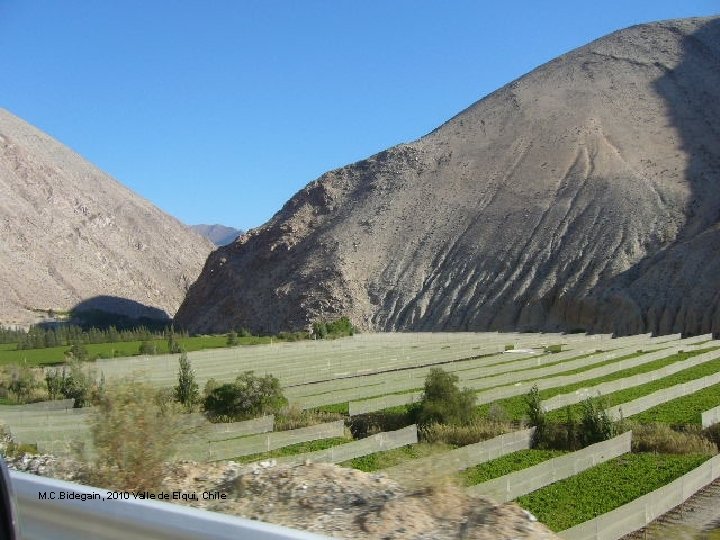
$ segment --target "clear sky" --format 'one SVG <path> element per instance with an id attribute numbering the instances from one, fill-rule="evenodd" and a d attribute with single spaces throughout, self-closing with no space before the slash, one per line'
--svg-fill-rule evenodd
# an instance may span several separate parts
<path id="1" fill-rule="evenodd" d="M 389 146 L 420 137 L 488 93 L 558 55 L 615 30 L 638 23 L 669 18 L 712 15 L 720 12 L 718 0 L 609 0 L 597 2 L 519 0 L 506 2 L 405 0 L 350 1 L 194 0 L 0 0 L 0 105 L 47 132 L 185 223 L 220 223 L 245 229 L 262 224 L 297 190 L 326 171 L 366 157 Z"/>

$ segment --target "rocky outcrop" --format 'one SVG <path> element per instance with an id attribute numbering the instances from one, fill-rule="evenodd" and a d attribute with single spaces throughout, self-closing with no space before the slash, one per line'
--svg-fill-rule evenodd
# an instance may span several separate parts
<path id="1" fill-rule="evenodd" d="M 69 310 L 78 305 L 118 312 L 132 317 L 174 315 L 189 285 L 196 279 L 207 256 L 213 248 L 212 244 L 119 183 L 55 140 L 4 110 L 0 109 L 0 282 L 4 285 L 0 300 L 0 324 L 33 322 L 37 316 L 33 310 Z"/>
<path id="2" fill-rule="evenodd" d="M 720 19 L 709 18 L 666 21 L 624 29 L 562 56 L 484 98 L 421 140 L 389 149 L 363 161 L 329 172 L 300 191 L 267 223 L 212 254 L 177 314 L 177 323 L 194 330 L 220 331 L 243 326 L 262 331 L 305 328 L 313 320 L 349 315 L 360 328 L 378 330 L 586 330 L 621 333 L 720 332 Z"/>

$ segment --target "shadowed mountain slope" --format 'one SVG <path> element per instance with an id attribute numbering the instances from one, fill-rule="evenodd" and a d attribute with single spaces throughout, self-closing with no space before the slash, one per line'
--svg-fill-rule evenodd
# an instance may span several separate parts
<path id="1" fill-rule="evenodd" d="M 107 303 L 106 309 L 123 311 L 122 305 L 147 306 L 146 314 L 136 307 L 127 316 L 152 316 L 162 310 L 171 316 L 175 313 L 188 287 L 197 277 L 207 256 L 213 248 L 212 244 L 134 193 L 55 140 L 6 111 L 0 108 L 0 282 L 4 284 L 0 300 L 0 322 L 25 324 L 36 319 L 33 309 L 68 310 L 92 297 L 117 297 L 135 302 Z"/>
<path id="2" fill-rule="evenodd" d="M 619 333 L 720 332 L 720 18 L 665 21 L 624 29 L 555 59 L 479 101 L 421 140 L 394 147 L 365 160 L 325 174 L 298 193 L 266 224 L 213 253 L 178 313 L 176 323 L 195 330 L 222 330 L 241 326 L 268 331 L 306 327 L 312 320 L 348 315 L 362 328 L 380 330 L 588 330 Z"/>

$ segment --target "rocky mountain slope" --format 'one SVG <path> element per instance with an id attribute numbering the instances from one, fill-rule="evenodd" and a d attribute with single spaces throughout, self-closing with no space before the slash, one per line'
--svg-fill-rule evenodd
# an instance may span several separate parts
<path id="1" fill-rule="evenodd" d="M 190 225 L 190 228 L 196 232 L 209 240 L 216 246 L 223 246 L 232 243 L 236 237 L 243 233 L 241 230 L 218 224 L 214 224 L 210 225 L 206 224 Z"/>
<path id="2" fill-rule="evenodd" d="M 0 300 L 0 323 L 31 323 L 37 315 L 31 310 L 68 310 L 78 305 L 118 312 L 131 316 L 174 315 L 187 289 L 197 277 L 207 256 L 213 248 L 212 244 L 119 183 L 55 140 L 6 111 L 0 108 L 0 282 L 4 284 Z"/>
<path id="3" fill-rule="evenodd" d="M 195 330 L 222 330 L 240 326 L 267 331 L 306 327 L 312 320 L 348 315 L 361 328 L 379 330 L 532 330 L 581 329 L 622 333 L 720 332 L 720 17 L 656 22 L 619 31 L 555 59 L 484 98 L 420 140 L 388 149 L 366 160 L 327 173 L 296 194 L 267 224 L 240 237 L 236 242 L 213 253 L 179 311 L 176 323 Z"/>

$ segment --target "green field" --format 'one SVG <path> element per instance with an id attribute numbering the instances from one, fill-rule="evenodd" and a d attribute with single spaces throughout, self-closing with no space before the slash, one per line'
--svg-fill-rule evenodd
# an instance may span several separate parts
<path id="1" fill-rule="evenodd" d="M 603 376 L 568 385 L 545 389 L 540 391 L 540 399 L 546 400 L 558 395 L 567 394 L 585 388 L 590 388 L 599 384 L 653 371 L 716 349 L 716 347 L 694 351 L 677 353 L 664 358 L 645 363 L 630 369 L 622 370 Z M 659 383 L 661 385 L 645 393 L 650 393 L 658 389 L 677 384 L 677 382 L 662 382 L 679 377 L 689 377 L 688 380 L 716 372 L 720 367 L 720 359 L 719 359 L 684 370 L 665 378 L 619 392 L 609 394 L 608 398 L 617 394 L 630 393 Z M 497 403 L 502 406 L 513 419 L 518 420 L 524 417 L 528 411 L 524 395 L 499 400 Z M 565 418 L 565 408 L 549 413 L 554 419 Z M 491 405 L 486 403 L 479 408 L 481 414 L 486 415 Z M 608 406 L 625 402 L 630 400 L 617 396 L 621 401 L 612 404 L 608 403 Z M 578 404 L 573 407 L 573 412 L 579 412 L 582 404 Z M 643 393 L 634 397 L 640 397 Z M 559 376 L 563 373 L 552 376 Z"/>
<path id="2" fill-rule="evenodd" d="M 688 382 L 695 379 L 714 374 L 720 370 L 720 359 L 716 359 L 678 372 L 670 376 L 650 382 L 645 384 L 611 393 L 603 397 L 606 406 L 609 407 L 620 405 L 662 389 Z M 564 408 L 547 413 L 550 420 L 561 421 L 566 418 L 566 411 Z M 571 412 L 577 417 L 581 414 L 583 403 L 579 403 L 574 405 L 570 406 Z"/>
<path id="3" fill-rule="evenodd" d="M 707 460 L 709 456 L 653 454 L 640 453 L 621 456 L 529 494 L 518 498 L 517 502 L 555 532 L 562 531 L 601 515 L 665 485 L 700 465 Z"/>
<path id="4" fill-rule="evenodd" d="M 546 461 L 566 454 L 566 452 L 555 450 L 541 450 L 531 449 L 514 452 L 493 460 L 485 462 L 460 472 L 459 476 L 464 485 L 469 486 L 480 484 L 495 478 L 501 477 L 516 471 L 525 469 Z"/>
<path id="5" fill-rule="evenodd" d="M 65 353 L 70 350 L 70 346 L 62 346 L 50 348 L 17 350 L 15 344 L 1 344 L 0 349 L 0 366 L 13 363 L 25 363 L 29 366 L 58 365 L 65 362 Z M 142 341 L 121 342 L 90 344 L 85 345 L 91 358 L 107 358 L 133 356 L 137 355 Z M 177 341 L 183 349 L 189 352 L 206 349 L 222 348 L 226 346 L 227 338 L 224 334 L 213 336 L 195 336 L 187 338 L 178 338 Z M 270 343 L 272 338 L 268 336 L 251 336 L 247 337 L 238 337 L 238 344 L 243 345 L 249 345 Z M 158 354 L 168 354 L 168 340 L 153 340 L 152 342 L 156 345 Z"/>
<path id="6" fill-rule="evenodd" d="M 391 467 L 412 460 L 421 458 L 448 451 L 456 448 L 455 446 L 441 443 L 417 443 L 390 450 L 374 453 L 347 461 L 339 463 L 338 465 L 352 468 L 367 472 L 372 472 Z"/>
<path id="7" fill-rule="evenodd" d="M 701 414 L 709 409 L 720 406 L 720 383 L 693 393 L 656 406 L 632 417 L 633 420 L 642 423 L 665 423 L 673 425 L 701 424 Z"/>

